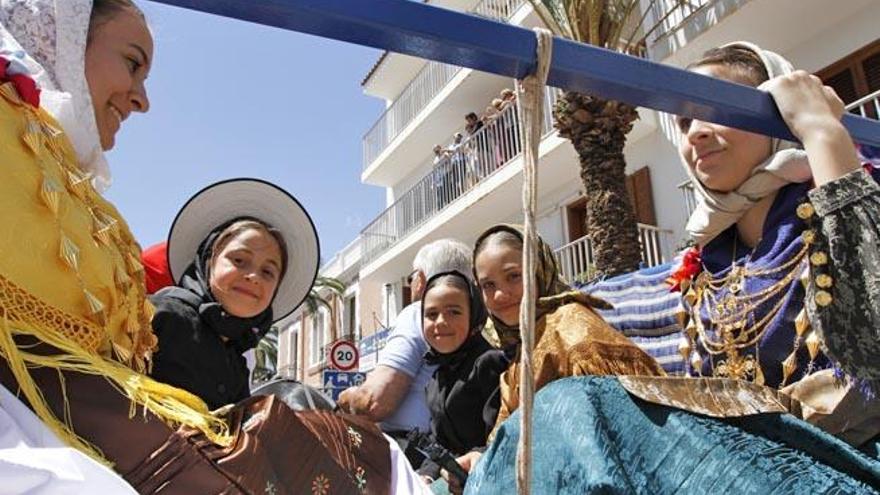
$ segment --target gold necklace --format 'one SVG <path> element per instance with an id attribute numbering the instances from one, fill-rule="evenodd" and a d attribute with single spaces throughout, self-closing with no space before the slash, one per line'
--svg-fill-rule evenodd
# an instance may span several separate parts
<path id="1" fill-rule="evenodd" d="M 804 245 L 796 254 L 780 266 L 771 268 L 749 269 L 748 264 L 755 250 L 741 266 L 736 263 L 736 237 L 734 241 L 733 259 L 730 270 L 722 277 L 715 277 L 704 267 L 684 297 L 685 303 L 690 306 L 684 339 L 679 346 L 679 351 L 698 374 L 702 367 L 702 358 L 693 343 L 698 340 L 712 360 L 712 374 L 716 376 L 747 380 L 764 385 L 764 378 L 760 364 L 758 344 L 766 332 L 770 322 L 779 314 L 786 299 L 783 293 L 799 276 L 803 277 L 808 270 L 807 255 L 813 236 L 811 230 L 803 233 Z M 804 333 L 810 325 L 803 310 L 796 320 L 796 334 L 791 355 L 782 363 L 783 385 L 797 367 L 797 353 Z M 784 272 L 778 281 L 755 293 L 744 293 L 745 281 L 749 278 L 773 276 Z M 768 311 L 756 321 L 755 310 L 775 297 L 779 298 Z M 810 352 L 810 369 L 818 351 L 818 345 L 813 345 L 808 336 L 807 343 Z M 707 311 L 709 329 L 704 323 L 702 318 L 703 308 Z M 747 353 L 748 349 L 754 349 L 754 356 Z"/>

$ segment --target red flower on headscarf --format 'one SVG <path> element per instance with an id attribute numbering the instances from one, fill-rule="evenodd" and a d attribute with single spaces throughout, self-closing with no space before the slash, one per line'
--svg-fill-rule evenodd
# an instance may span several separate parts
<path id="1" fill-rule="evenodd" d="M 701 272 L 702 268 L 700 250 L 696 247 L 692 247 L 686 251 L 682 258 L 681 264 L 665 282 L 671 285 L 670 292 L 676 292 L 681 291 L 682 282 L 691 280 L 695 276 Z"/>
<path id="2" fill-rule="evenodd" d="M 149 247 L 141 252 L 141 259 L 144 267 L 145 275 L 145 281 L 147 289 L 147 294 L 153 294 L 162 288 L 174 285 L 167 259 L 167 242 L 162 242 Z"/>
<path id="3" fill-rule="evenodd" d="M 12 82 L 22 100 L 36 108 L 40 106 L 40 90 L 37 86 L 36 82 L 30 77 L 24 74 L 8 74 L 7 70 L 10 63 L 6 58 L 0 56 L 0 83 Z"/>

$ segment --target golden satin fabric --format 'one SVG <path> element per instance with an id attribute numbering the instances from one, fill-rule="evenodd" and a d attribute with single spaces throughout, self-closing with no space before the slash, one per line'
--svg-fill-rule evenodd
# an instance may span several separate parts
<path id="1" fill-rule="evenodd" d="M 773 389 L 743 380 L 714 378 L 622 376 L 617 379 L 628 392 L 645 401 L 690 412 L 718 418 L 728 418 L 767 413 L 788 413 L 810 423 L 856 447 L 860 447 L 880 433 L 880 398 L 867 400 L 854 384 L 842 384 L 834 375 L 833 370 L 821 370 L 777 391 Z"/>
<path id="2" fill-rule="evenodd" d="M 118 211 L 92 188 L 89 178 L 78 169 L 73 148 L 57 122 L 50 115 L 23 102 L 10 82 L 0 85 L 0 149 L 3 160 L 0 179 L 0 208 L 4 214 L 0 237 L 0 356 L 6 361 L 20 391 L 36 414 L 65 442 L 104 462 L 102 455 L 68 426 L 68 419 L 54 416 L 29 369 L 43 367 L 103 376 L 135 404 L 140 404 L 170 424 L 188 424 L 202 431 L 215 442 L 229 443 L 226 424 L 209 413 L 205 404 L 193 394 L 152 380 L 139 373 L 147 370 L 156 339 L 151 329 L 152 306 L 147 302 L 139 247 Z M 22 339 L 48 344 L 49 348 L 18 345 Z"/>
<path id="3" fill-rule="evenodd" d="M 649 355 L 608 324 L 591 309 L 579 303 L 568 303 L 537 320 L 535 330 L 536 346 L 533 353 L 535 391 L 552 381 L 566 377 L 592 375 L 636 375 L 665 376 L 661 366 Z M 520 366 L 517 358 L 501 377 L 501 405 L 495 429 L 518 407 L 518 393 Z"/>
<path id="4" fill-rule="evenodd" d="M 622 376 L 617 378 L 627 391 L 645 401 L 718 418 L 743 416 L 764 413 L 783 413 L 788 411 L 777 399 L 776 393 L 772 389 L 741 380 L 722 378 L 658 377 Z"/>

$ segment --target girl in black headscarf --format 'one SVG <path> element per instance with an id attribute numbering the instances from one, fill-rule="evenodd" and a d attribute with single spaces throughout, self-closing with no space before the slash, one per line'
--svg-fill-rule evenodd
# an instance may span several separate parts
<path id="1" fill-rule="evenodd" d="M 454 271 L 437 274 L 427 281 L 422 301 L 423 335 L 430 347 L 425 361 L 438 366 L 427 388 L 428 403 L 431 414 L 431 429 L 435 440 L 454 455 L 459 456 L 485 445 L 488 434 L 494 426 L 500 402 L 498 392 L 500 375 L 506 370 L 510 359 L 502 351 L 494 348 L 486 341 L 481 332 L 487 320 L 487 314 L 478 291 L 465 275 Z M 439 467 L 427 460 L 419 470 L 420 474 L 435 479 L 439 473 Z"/>
<path id="2" fill-rule="evenodd" d="M 152 375 L 155 379 L 183 388 L 199 396 L 213 409 L 249 397 L 249 371 L 243 354 L 254 347 L 276 322 L 293 312 L 307 296 L 317 274 L 319 259 L 318 237 L 312 221 L 297 200 L 278 186 L 258 179 L 240 178 L 212 184 L 194 195 L 182 208 L 174 222 L 167 241 L 167 264 L 176 286 L 160 290 L 151 299 L 157 310 L 151 324 L 159 341 L 159 351 L 154 355 Z"/>
<path id="3" fill-rule="evenodd" d="M 286 269 L 286 247 L 283 236 L 275 229 L 255 219 L 237 219 L 217 227 L 202 242 L 193 261 L 186 270 L 177 285 L 160 290 L 152 299 L 157 311 L 153 321 L 153 329 L 159 340 L 159 350 L 154 359 L 153 378 L 185 389 L 201 397 L 212 409 L 249 397 L 249 371 L 243 354 L 254 347 L 269 330 L 273 321 L 272 300 Z"/>

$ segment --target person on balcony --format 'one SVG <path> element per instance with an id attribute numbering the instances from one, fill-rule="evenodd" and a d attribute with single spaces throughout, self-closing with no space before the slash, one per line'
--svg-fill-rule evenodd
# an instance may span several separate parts
<path id="1" fill-rule="evenodd" d="M 427 281 L 424 293 L 422 308 L 424 337 L 430 348 L 425 357 L 426 362 L 437 367 L 427 387 L 427 398 L 431 416 L 431 438 L 454 455 L 460 456 L 485 446 L 489 434 L 495 425 L 500 403 L 499 391 L 499 377 L 507 368 L 511 359 L 501 350 L 494 348 L 482 335 L 487 319 L 487 313 L 478 289 L 468 276 L 456 271 L 439 273 Z M 417 472 L 431 482 L 439 477 L 440 465 L 426 459 Z"/>
<path id="2" fill-rule="evenodd" d="M 437 211 L 443 209 L 451 200 L 451 177 L 450 177 L 452 150 L 448 148 L 444 148 L 440 145 L 436 145 L 433 149 L 434 156 L 432 162 L 433 168 L 430 176 L 431 178 L 432 191 L 434 196 L 434 203 Z"/>
<path id="3" fill-rule="evenodd" d="M 407 448 L 406 436 L 413 428 L 426 433 L 430 432 L 430 413 L 426 402 L 425 389 L 437 366 L 425 361 L 425 355 L 429 349 L 422 334 L 421 301 L 427 280 L 438 273 L 452 271 L 471 273 L 470 249 L 461 242 L 451 239 L 441 239 L 422 246 L 414 258 L 410 278 L 411 293 L 414 301 L 399 313 L 385 345 L 380 353 L 377 366 L 360 386 L 349 388 L 341 393 L 338 402 L 342 410 L 364 416 L 373 421 L 381 423 L 382 430 L 400 443 L 413 466 L 420 466 L 424 458 L 412 448 Z"/>
<path id="4" fill-rule="evenodd" d="M 684 254 L 669 282 L 679 294 L 684 326 L 679 347 L 691 377 L 618 377 L 559 381 L 536 396 L 533 436 L 554 435 L 560 442 L 546 442 L 534 458 L 567 461 L 534 465 L 536 491 L 558 488 L 563 475 L 570 493 L 595 493 L 624 482 L 638 492 L 669 493 L 719 486 L 736 493 L 873 493 L 880 484 L 880 410 L 876 396 L 880 367 L 880 283 L 880 187 L 875 166 L 861 167 L 856 150 L 840 120 L 845 108 L 834 92 L 814 76 L 794 69 L 783 57 L 744 41 L 710 50 L 689 69 L 702 74 L 764 89 L 772 95 L 786 124 L 803 146 L 692 118 L 679 116 L 682 160 L 696 190 L 704 197 L 686 227 L 699 247 Z M 491 446 L 468 481 L 468 493 L 507 493 L 515 485 L 511 473 L 519 422 L 504 423 L 502 440 Z M 638 304 L 641 294 L 632 290 L 630 303 Z M 611 450 L 622 455 L 616 459 L 603 455 Z"/>
<path id="5" fill-rule="evenodd" d="M 469 112 L 465 117 L 465 130 L 469 136 L 473 136 L 485 125 L 475 112 Z"/>
<path id="6" fill-rule="evenodd" d="M 125 481 L 140 493 L 304 493 L 315 485 L 326 491 L 377 493 L 420 493 L 422 484 L 398 450 L 369 420 L 324 412 L 295 412 L 274 397 L 253 398 L 212 413 L 198 396 L 147 377 L 157 340 L 151 329 L 152 306 L 145 298 L 146 289 L 138 245 L 121 215 L 96 189 L 109 186 L 109 169 L 103 152 L 112 148 L 126 116 L 150 109 L 144 83 L 152 64 L 153 40 L 142 12 L 130 0 L 0 1 L 0 147 L 5 158 L 0 187 L 11 234 L 0 238 L 0 355 L 0 425 L 3 431 L 3 462 L 4 490 L 50 493 L 129 493 Z M 292 451 L 309 453 L 306 469 L 295 469 L 276 461 L 300 459 Z M 81 456 L 63 455 L 73 447 Z M 98 466 L 111 466 L 121 477 Z"/>
<path id="7" fill-rule="evenodd" d="M 453 200 L 461 195 L 469 189 L 470 183 L 468 171 L 468 160 L 469 152 L 467 144 L 464 140 L 464 134 L 460 132 L 456 132 L 453 136 L 453 141 L 450 148 L 451 156 L 451 166 L 448 171 L 448 175 L 452 188 L 452 198 Z"/>
<path id="8" fill-rule="evenodd" d="M 500 96 L 501 102 L 500 109 L 501 113 L 502 127 L 499 132 L 500 136 L 500 143 L 499 147 L 500 157 L 500 161 L 502 164 L 506 163 L 516 155 L 520 149 L 520 145 L 517 139 L 518 135 L 519 116 L 515 92 L 508 88 L 501 90 Z"/>

